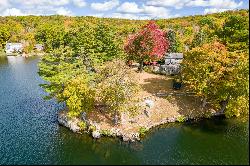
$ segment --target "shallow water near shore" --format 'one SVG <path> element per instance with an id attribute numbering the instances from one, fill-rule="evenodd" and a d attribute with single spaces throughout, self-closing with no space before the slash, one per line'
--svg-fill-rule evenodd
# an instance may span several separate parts
<path id="1" fill-rule="evenodd" d="M 48 101 L 42 100 L 45 93 L 38 85 L 45 82 L 37 75 L 37 64 L 40 58 L 34 57 L 27 58 L 19 57 L 0 57 L 0 164 L 248 164 L 249 162 L 249 122 L 241 122 L 236 119 L 224 119 L 216 118 L 212 120 L 204 120 L 197 122 L 167 124 L 150 130 L 140 142 L 130 143 L 123 142 L 118 138 L 110 138 L 104 137 L 97 140 L 92 139 L 89 135 L 82 135 L 74 133 L 63 127 L 57 124 L 57 112 L 64 107 L 52 100 Z"/>

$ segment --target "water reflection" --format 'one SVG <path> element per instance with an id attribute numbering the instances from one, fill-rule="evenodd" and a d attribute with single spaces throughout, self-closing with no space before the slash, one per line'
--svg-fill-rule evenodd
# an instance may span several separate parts
<path id="1" fill-rule="evenodd" d="M 8 64 L 8 60 L 7 56 L 0 56 L 0 67 L 4 66 L 4 65 Z"/>
<path id="2" fill-rule="evenodd" d="M 143 164 L 216 164 L 230 164 L 249 163 L 249 158 L 248 156 L 249 152 L 248 148 L 249 142 L 248 138 L 249 136 L 249 132 L 245 122 L 241 122 L 236 120 L 218 119 L 211 120 L 203 120 L 198 122 L 192 123 L 185 123 L 181 125 L 179 124 L 165 125 L 152 132 L 148 139 L 143 141 L 144 148 L 144 152 L 140 154 L 141 158 L 147 159 Z M 212 131 L 214 128 L 214 132 Z M 236 134 L 239 132 L 240 134 Z"/>
<path id="3" fill-rule="evenodd" d="M 98 140 L 94 140 L 93 138 L 88 135 L 84 134 L 83 135 L 77 134 L 73 134 L 65 128 L 61 128 L 60 133 L 61 137 L 60 138 L 59 148 L 61 152 L 58 157 L 59 164 L 116 164 L 128 164 L 135 163 L 139 164 L 140 160 L 131 149 L 127 147 L 128 143 L 123 142 L 119 139 L 109 138 L 102 138 Z"/>
<path id="4" fill-rule="evenodd" d="M 38 59 L 38 57 L 36 56 L 27 57 L 13 56 L 0 56 L 0 67 L 2 67 L 7 64 L 14 66 L 14 65 L 19 64 L 27 64 L 31 62 L 35 63 L 33 61 Z"/>

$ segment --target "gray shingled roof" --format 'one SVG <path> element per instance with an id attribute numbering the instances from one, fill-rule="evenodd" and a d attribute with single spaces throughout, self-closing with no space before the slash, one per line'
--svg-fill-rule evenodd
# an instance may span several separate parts
<path id="1" fill-rule="evenodd" d="M 183 59 L 183 53 L 168 53 L 167 55 L 166 53 L 165 59 Z"/>

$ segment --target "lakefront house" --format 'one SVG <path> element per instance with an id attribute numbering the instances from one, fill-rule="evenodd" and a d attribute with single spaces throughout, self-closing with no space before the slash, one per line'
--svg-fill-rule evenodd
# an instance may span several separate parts
<path id="1" fill-rule="evenodd" d="M 10 54 L 18 52 L 19 53 L 21 53 L 23 49 L 23 44 L 21 43 L 7 43 L 5 49 L 6 54 Z"/>

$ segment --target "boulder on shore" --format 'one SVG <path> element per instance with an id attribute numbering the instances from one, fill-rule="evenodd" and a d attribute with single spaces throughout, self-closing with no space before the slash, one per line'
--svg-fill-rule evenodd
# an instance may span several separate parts
<path id="1" fill-rule="evenodd" d="M 101 136 L 100 132 L 96 130 L 92 132 L 92 137 L 95 138 L 100 138 Z"/>
<path id="2" fill-rule="evenodd" d="M 58 115 L 58 120 L 59 124 L 60 124 L 68 128 L 74 132 L 80 132 L 81 129 L 80 128 L 78 124 L 79 124 L 80 120 L 77 118 L 69 118 L 66 113 L 63 113 L 63 112 Z"/>

